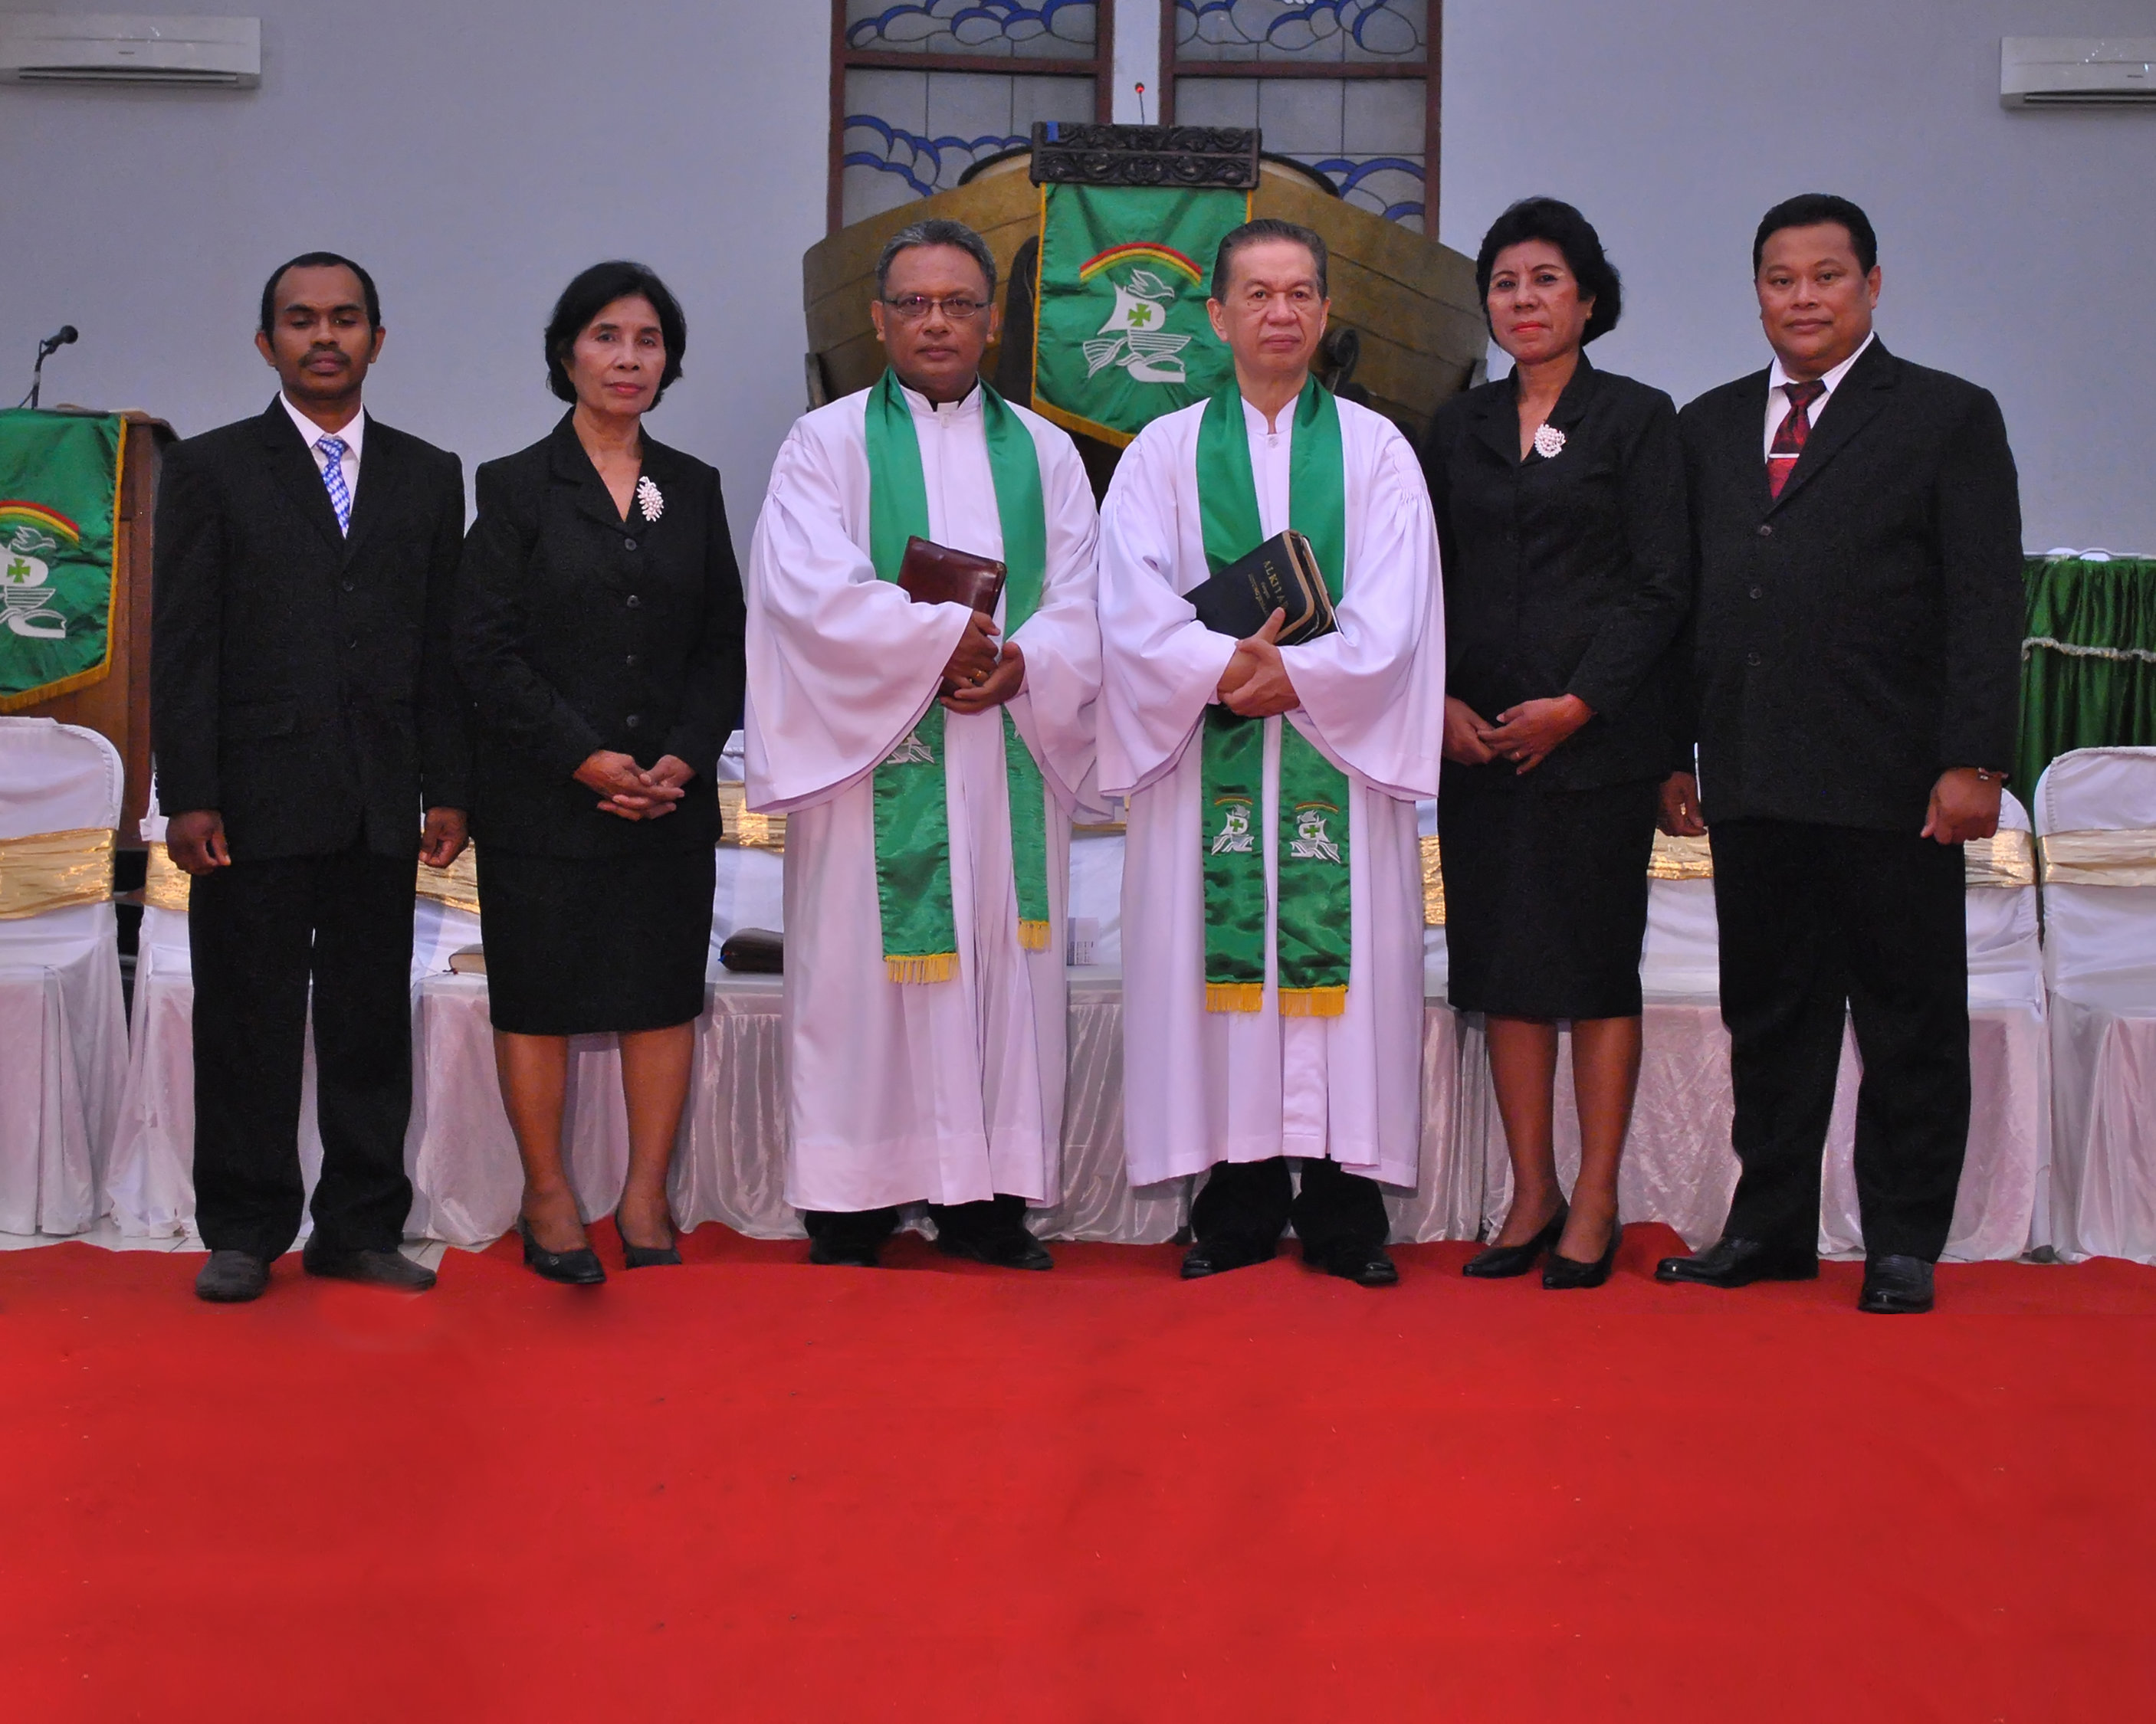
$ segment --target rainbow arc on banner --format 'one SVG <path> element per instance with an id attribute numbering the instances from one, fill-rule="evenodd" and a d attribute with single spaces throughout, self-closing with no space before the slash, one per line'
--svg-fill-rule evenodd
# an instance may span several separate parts
<path id="1" fill-rule="evenodd" d="M 71 518 L 46 505 L 19 499 L 0 499 L 0 543 L 11 536 L 13 529 L 21 526 L 52 535 L 69 546 L 80 546 L 83 531 Z"/>

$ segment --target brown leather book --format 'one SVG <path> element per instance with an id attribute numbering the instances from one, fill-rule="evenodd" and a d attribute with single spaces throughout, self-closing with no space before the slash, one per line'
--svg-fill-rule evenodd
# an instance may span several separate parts
<path id="1" fill-rule="evenodd" d="M 939 545 L 916 536 L 910 537 L 902 560 L 897 583 L 914 602 L 925 603 L 957 603 L 993 616 L 1008 574 L 1004 562 Z"/>

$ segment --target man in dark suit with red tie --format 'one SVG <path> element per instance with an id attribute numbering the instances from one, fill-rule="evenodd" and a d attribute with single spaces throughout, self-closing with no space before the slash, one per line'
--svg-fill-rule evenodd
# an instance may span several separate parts
<path id="1" fill-rule="evenodd" d="M 2023 604 L 2016 473 L 1998 404 L 1984 388 L 1890 355 L 1871 329 L 1881 282 L 1871 223 L 1848 199 L 1810 193 L 1770 210 L 1754 238 L 1755 287 L 1774 365 L 1700 397 L 1679 416 L 1693 513 L 1696 573 L 1689 730 L 1664 794 L 1664 829 L 1712 838 L 1723 1018 L 1731 1037 L 1739 1181 L 1721 1239 L 1697 1255 L 1663 1260 L 1657 1279 L 1722 1286 L 1815 1276 L 1822 1156 L 1847 1015 L 1863 1060 L 1854 1163 L 1868 1260 L 1860 1308 L 1876 1314 L 1928 1311 L 1955 1202 L 1971 1110 L 1962 844 L 1994 833 L 2015 731 Z"/>
<path id="2" fill-rule="evenodd" d="M 309 1273 L 418 1291 L 434 1277 L 398 1250 L 412 1194 L 402 1152 L 410 1105 L 409 985 L 415 858 L 445 868 L 464 848 L 470 762 L 464 706 L 450 660 L 449 624 L 465 514 L 458 459 L 363 414 L 361 388 L 384 338 L 376 287 L 363 268 L 333 254 L 311 253 L 280 267 L 264 289 L 257 346 L 281 382 L 265 413 L 175 444 L 165 456 L 156 511 L 151 713 L 157 781 L 172 859 L 191 875 L 197 1224 L 212 1254 L 196 1285 L 200 1297 L 229 1303 L 257 1298 L 300 1224 L 302 1183 L 296 1149 L 304 1046 L 311 1007 L 323 1156 L 304 1265 Z"/>

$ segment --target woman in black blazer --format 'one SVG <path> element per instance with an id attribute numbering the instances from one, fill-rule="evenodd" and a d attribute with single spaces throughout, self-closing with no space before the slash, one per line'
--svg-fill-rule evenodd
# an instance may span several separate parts
<path id="1" fill-rule="evenodd" d="M 1476 274 L 1493 339 L 1515 360 L 1512 374 L 1446 401 L 1434 417 L 1423 450 L 1441 543 L 1449 661 L 1444 766 L 1439 813 L 1453 1006 L 1486 1014 L 1491 1066 L 1513 1169 L 1512 1203 L 1503 1229 L 1465 1272 L 1489 1279 L 1526 1274 L 1546 1249 L 1545 1286 L 1595 1286 L 1608 1278 L 1618 1245 L 1617 1172 L 1639 1074 L 1641 998 L 1639 975 L 1658 788 L 1671 747 L 1663 664 L 1688 607 L 1687 522 L 1674 408 L 1666 394 L 1591 366 L 1581 349 L 1618 321 L 1620 285 L 1593 228 L 1568 204 L 1532 198 L 1505 211 L 1481 244 Z M 1557 1178 L 1552 1142 L 1558 1021 L 1568 1019 L 1584 1154 L 1568 1208 Z"/>
<path id="2" fill-rule="evenodd" d="M 631 1146 L 626 1183 L 615 1218 L 629 1267 L 678 1262 L 666 1193 L 668 1167 L 690 1077 L 695 1021 L 701 1013 L 714 885 L 716 761 L 741 715 L 744 606 L 716 471 L 644 435 L 640 418 L 680 374 L 686 328 L 677 303 L 653 272 L 617 261 L 585 270 L 562 294 L 545 337 L 550 387 L 573 408 L 542 442 L 477 469 L 477 511 L 461 567 L 456 659 L 479 719 L 471 815 L 499 1077 L 526 1182 L 520 1221 L 526 1262 L 547 1278 L 587 1285 L 604 1280 L 562 1165 L 561 1137 L 569 1035 L 618 1031 Z"/>

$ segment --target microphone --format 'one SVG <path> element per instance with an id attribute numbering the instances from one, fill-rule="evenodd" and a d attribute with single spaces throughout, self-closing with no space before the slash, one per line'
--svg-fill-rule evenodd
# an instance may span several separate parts
<path id="1" fill-rule="evenodd" d="M 79 330 L 71 324 L 66 324 L 38 344 L 32 386 L 22 405 L 35 410 L 39 405 L 43 363 L 47 357 L 60 347 L 79 341 Z"/>

